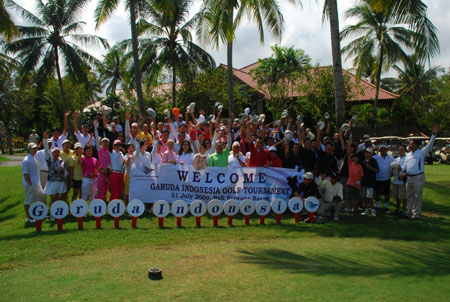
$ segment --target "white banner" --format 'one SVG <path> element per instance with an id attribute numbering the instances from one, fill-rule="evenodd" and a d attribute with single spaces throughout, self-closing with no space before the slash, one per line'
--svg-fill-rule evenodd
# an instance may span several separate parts
<path id="1" fill-rule="evenodd" d="M 288 183 L 288 179 L 297 176 L 297 180 L 301 181 L 304 171 L 299 172 L 293 169 L 277 168 L 248 168 L 209 167 L 204 170 L 196 170 L 191 166 L 167 164 L 155 165 L 147 166 L 132 166 L 130 176 L 130 200 L 139 199 L 146 203 L 152 203 L 158 200 L 165 200 L 170 203 L 180 199 L 189 203 L 198 199 L 207 202 L 213 199 L 218 199 L 224 202 L 230 199 L 242 200 L 249 199 L 255 202 L 264 199 L 271 201 L 277 198 L 289 200 L 292 190 Z"/>

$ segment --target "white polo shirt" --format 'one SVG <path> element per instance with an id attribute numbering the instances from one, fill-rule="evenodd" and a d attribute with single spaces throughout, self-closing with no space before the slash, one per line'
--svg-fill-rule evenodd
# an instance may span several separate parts
<path id="1" fill-rule="evenodd" d="M 61 134 L 57 140 L 54 140 L 53 136 L 50 140 L 52 142 L 52 146 L 55 147 L 59 147 L 57 148 L 62 149 L 62 143 L 67 137 L 67 135 Z"/>
<path id="2" fill-rule="evenodd" d="M 39 185 L 40 187 L 40 180 L 39 173 L 38 164 L 34 156 L 29 153 L 23 160 L 22 162 L 23 180 L 23 185 L 24 187 L 28 187 L 29 185 L 25 178 L 24 174 L 28 174 L 31 181 L 33 185 Z"/>

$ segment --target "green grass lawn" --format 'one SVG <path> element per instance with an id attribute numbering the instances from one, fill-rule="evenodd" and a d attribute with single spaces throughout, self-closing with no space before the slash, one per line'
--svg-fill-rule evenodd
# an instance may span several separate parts
<path id="1" fill-rule="evenodd" d="M 1 156 L 0 157 L 0 162 L 7 161 L 9 161 L 11 159 Z"/>
<path id="2" fill-rule="evenodd" d="M 56 223 L 44 221 L 42 233 L 36 233 L 33 224 L 26 224 L 22 206 L 24 195 L 22 187 L 20 167 L 0 167 L 0 301 L 173 301 L 387 301 L 449 301 L 450 290 L 450 166 L 435 165 L 426 167 L 427 183 L 424 191 L 423 220 L 411 222 L 388 215 L 373 217 L 342 217 L 339 222 L 330 222 L 322 225 L 294 223 L 293 215 L 285 214 L 281 225 L 277 225 L 273 216 L 266 219 L 266 226 L 260 226 L 258 217 L 253 215 L 250 226 L 245 226 L 242 216 L 235 218 L 233 227 L 228 227 L 226 217 L 221 217 L 218 227 L 212 227 L 212 218 L 202 217 L 202 228 L 196 228 L 194 217 L 183 218 L 183 228 L 177 228 L 175 217 L 165 218 L 165 228 L 158 228 L 158 219 L 148 214 L 138 220 L 138 229 L 132 229 L 130 217 L 121 218 L 121 229 L 114 229 L 114 220 L 105 216 L 102 220 L 103 230 L 97 230 L 93 219 L 85 221 L 85 230 L 79 231 L 73 218 L 65 218 L 64 231 L 57 231 Z M 154 281 L 147 279 L 147 270 L 151 267 L 163 268 L 164 280 Z"/>

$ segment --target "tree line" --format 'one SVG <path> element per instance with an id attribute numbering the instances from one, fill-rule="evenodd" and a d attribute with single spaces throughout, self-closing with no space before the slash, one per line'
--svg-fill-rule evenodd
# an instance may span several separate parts
<path id="1" fill-rule="evenodd" d="M 128 98 L 134 101 L 141 113 L 149 105 L 162 109 L 161 103 L 166 104 L 154 91 L 160 82 L 171 82 L 171 106 L 184 105 L 183 95 L 193 95 L 188 86 L 207 73 L 214 74 L 208 81 L 215 78 L 223 80 L 223 73 L 215 71 L 215 60 L 194 40 L 195 35 L 204 45 L 221 46 L 227 46 L 226 88 L 226 95 L 210 96 L 210 101 L 228 99 L 227 109 L 231 112 L 239 111 L 245 103 L 250 101 L 248 91 L 233 81 L 233 44 L 239 24 L 247 17 L 256 23 L 262 44 L 266 28 L 275 38 L 281 38 L 285 26 L 279 1 L 217 0 L 203 0 L 200 10 L 192 15 L 192 0 L 125 0 L 125 7 L 129 13 L 131 37 L 112 46 L 102 37 L 83 33 L 82 11 L 88 0 L 63 0 L 35 1 L 36 15 L 11 0 L 0 0 L 0 32 L 2 36 L 0 59 L 2 94 L 2 122 L 9 140 L 24 127 L 30 123 L 42 129 L 52 123 L 61 123 L 62 113 L 68 110 L 80 110 L 90 103 L 101 98 L 102 92 L 106 92 L 107 100 L 120 111 L 120 101 L 115 94 L 117 88 L 123 88 Z M 428 95 L 437 93 L 432 86 L 432 81 L 442 81 L 439 68 L 425 68 L 431 58 L 439 53 L 439 42 L 436 28 L 427 16 L 427 7 L 422 0 L 355 0 L 355 5 L 346 12 L 346 17 L 354 18 L 357 22 L 340 31 L 337 0 L 324 0 L 322 21 L 329 20 L 333 62 L 333 92 L 329 99 L 335 112 L 336 124 L 342 124 L 350 113 L 345 111 L 346 85 L 342 70 L 342 55 L 352 59 L 357 76 L 369 79 L 376 87 L 377 93 L 372 107 L 360 109 L 367 112 L 367 124 L 373 130 L 380 119 L 378 100 L 380 86 L 405 96 L 402 101 L 413 106 L 395 105 L 400 108 L 412 109 L 427 104 L 429 115 L 439 118 L 435 108 L 444 106 L 430 103 Z M 114 13 L 121 1 L 115 0 L 98 0 L 94 16 L 97 28 L 101 27 Z M 107 49 L 107 53 L 101 61 L 84 49 L 85 46 Z M 393 68 L 400 73 L 397 79 L 381 79 L 382 73 Z M 27 24 L 14 24 L 10 15 L 12 11 L 21 16 Z M 178 82 L 184 82 L 185 89 L 177 89 Z M 302 1 L 292 0 L 290 2 L 301 7 Z M 414 119 L 409 113 L 405 112 L 407 118 Z"/>

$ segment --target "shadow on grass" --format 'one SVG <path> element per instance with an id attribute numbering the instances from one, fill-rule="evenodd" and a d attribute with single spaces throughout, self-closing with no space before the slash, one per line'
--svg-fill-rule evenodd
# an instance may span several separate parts
<path id="1" fill-rule="evenodd" d="M 242 223 L 244 216 L 237 214 L 233 220 L 239 223 L 232 226 L 226 225 L 225 216 L 221 216 L 220 226 L 214 227 L 212 223 L 213 219 L 208 215 L 202 217 L 202 228 L 209 229 L 215 228 L 218 232 L 232 228 L 245 230 L 245 228 L 279 232 L 281 236 L 294 233 L 299 235 L 306 234 L 315 234 L 322 237 L 357 238 L 376 238 L 388 240 L 397 240 L 435 242 L 450 239 L 450 220 L 441 217 L 425 218 L 419 221 L 411 221 L 397 218 L 390 215 L 380 215 L 376 217 L 367 217 L 359 216 L 349 217 L 343 216 L 339 222 L 330 221 L 324 224 L 306 224 L 302 222 L 293 224 L 293 215 L 287 213 L 283 215 L 281 224 L 275 224 L 276 215 L 272 214 L 267 216 L 265 225 L 259 225 L 259 216 L 253 215 L 248 226 Z M 44 224 L 49 224 L 52 229 L 48 231 L 27 233 L 11 234 L 0 236 L 0 241 L 32 238 L 38 236 L 51 236 L 67 232 L 65 228 L 62 232 L 56 230 L 56 221 L 45 220 Z M 138 229 L 153 230 L 157 228 L 158 218 L 146 212 L 143 217 L 138 218 Z M 131 216 L 125 215 L 120 218 L 120 227 L 118 231 L 124 230 L 131 232 L 128 228 L 131 223 Z M 179 229 L 174 226 L 175 217 L 167 217 L 165 221 L 164 227 L 159 229 L 172 230 Z M 112 224 L 115 219 L 106 214 L 102 219 L 102 226 Z M 74 217 L 70 216 L 64 219 L 64 224 L 77 222 Z M 139 222 L 144 219 L 150 221 L 153 226 L 146 226 L 142 228 L 142 223 Z M 89 229 L 92 229 L 93 217 L 88 217 L 83 219 L 85 223 L 91 222 Z M 191 223 L 195 218 L 188 214 L 183 220 L 189 219 Z M 191 225 L 182 229 L 189 230 L 197 227 Z M 26 228 L 33 228 L 35 225 L 27 225 Z M 73 229 L 69 232 L 79 232 Z"/>
<path id="2" fill-rule="evenodd" d="M 13 203 L 11 203 L 5 206 L 0 209 L 0 214 L 4 213 L 12 208 L 16 207 L 17 205 Z M 11 195 L 10 195 L 0 198 L 0 205 L 1 205 L 6 202 L 10 197 L 11 199 Z"/>
<path id="3" fill-rule="evenodd" d="M 373 251 L 374 256 L 361 257 L 361 254 L 356 255 L 349 253 L 345 256 L 338 256 L 330 254 L 324 251 L 323 253 L 312 253 L 306 252 L 297 253 L 276 248 L 259 250 L 254 252 L 246 250 L 239 251 L 240 255 L 240 261 L 244 263 L 262 266 L 263 268 L 273 270 L 280 270 L 295 274 L 303 274 L 353 276 L 377 276 L 381 275 L 400 276 L 437 276 L 448 275 L 450 272 L 450 249 L 447 247 L 440 248 L 432 247 L 424 247 L 422 246 L 414 250 L 410 248 L 398 247 L 399 248 L 388 247 L 381 251 Z"/>

